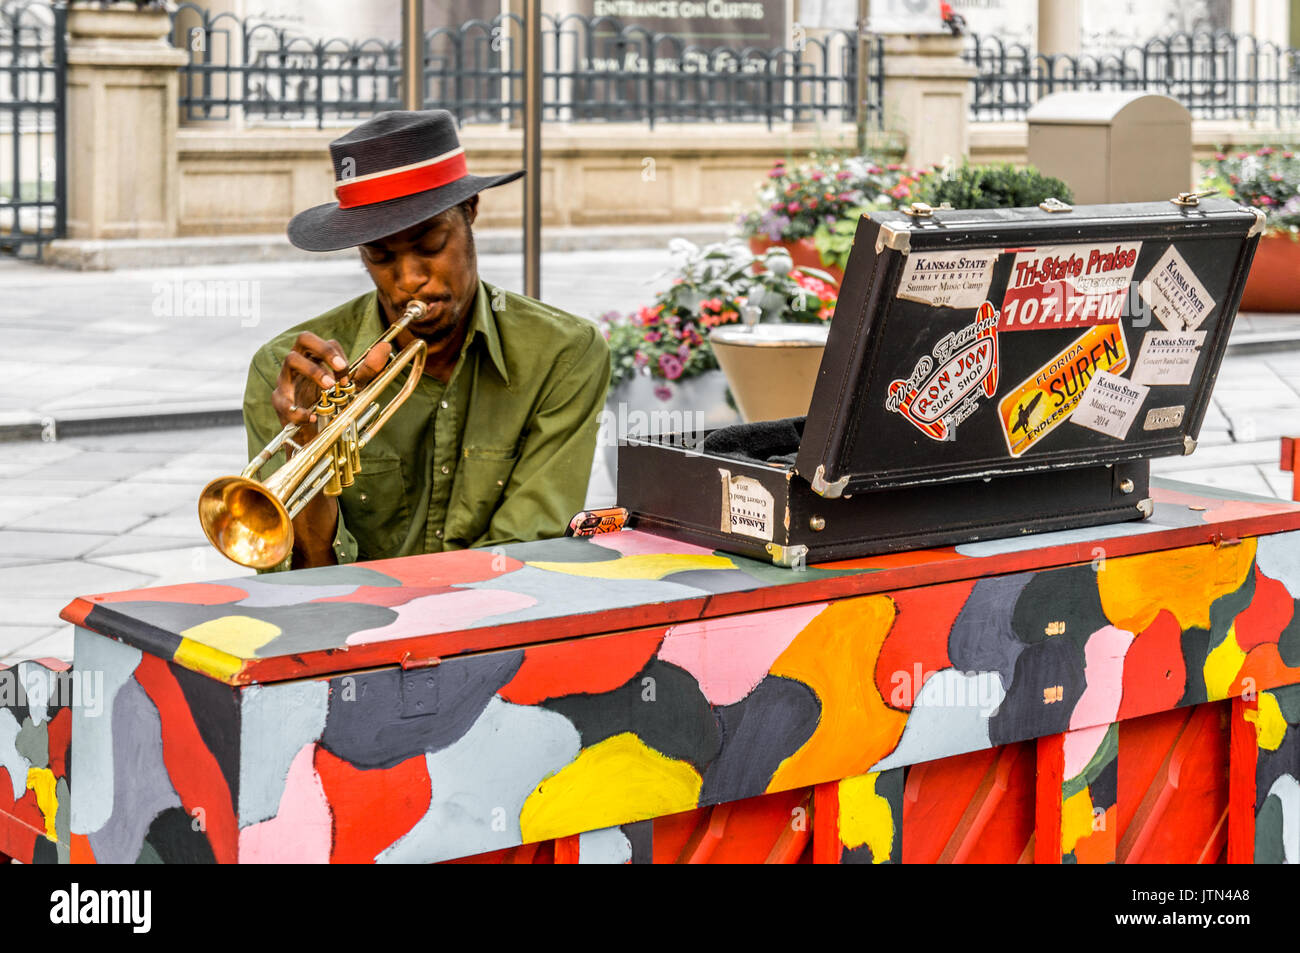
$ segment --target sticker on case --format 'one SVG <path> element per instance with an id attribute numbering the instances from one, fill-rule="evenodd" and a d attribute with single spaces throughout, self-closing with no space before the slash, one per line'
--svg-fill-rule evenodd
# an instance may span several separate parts
<path id="1" fill-rule="evenodd" d="M 1152 331 L 1145 335 L 1130 377 L 1133 382 L 1152 386 L 1186 385 L 1191 382 L 1207 332 Z"/>
<path id="2" fill-rule="evenodd" d="M 1199 327 L 1215 306 L 1215 302 L 1178 250 L 1171 245 L 1139 286 L 1139 294 L 1151 307 L 1155 315 L 1168 330 L 1191 331 Z"/>
<path id="3" fill-rule="evenodd" d="M 740 534 L 770 542 L 773 538 L 774 516 L 774 497 L 759 481 L 747 476 L 732 476 L 729 470 L 718 468 L 721 481 L 721 531 L 730 534 Z"/>
<path id="4" fill-rule="evenodd" d="M 918 252 L 908 257 L 899 285 L 898 298 L 928 305 L 957 309 L 976 308 L 986 299 L 1000 251 L 995 249 L 953 252 Z"/>
<path id="5" fill-rule="evenodd" d="M 948 334 L 934 345 L 930 353 L 920 358 L 907 378 L 892 380 L 885 403 L 887 411 L 899 413 L 932 440 L 943 441 L 955 439 L 957 426 L 977 410 L 981 395 L 991 398 L 996 392 L 999 366 L 997 325 L 998 316 L 991 303 L 983 302 L 976 314 L 975 321 L 958 331 Z"/>
<path id="6" fill-rule="evenodd" d="M 1093 244 L 1078 244 L 1016 249 L 1001 310 L 1000 330 L 1006 332 L 1088 327 L 1120 321 L 1142 243 L 1137 241 Z"/>
<path id="7" fill-rule="evenodd" d="M 1010 454 L 1019 457 L 1050 433 L 1073 413 L 1093 377 L 1102 370 L 1117 374 L 1127 366 L 1128 360 L 1123 331 L 1119 324 L 1102 324 L 1089 329 L 1003 398 L 998 405 L 1000 421 Z"/>
<path id="8" fill-rule="evenodd" d="M 1077 407 L 1070 417 L 1070 422 L 1121 440 L 1125 440 L 1150 389 L 1147 385 L 1136 384 L 1108 371 L 1098 371 L 1092 377 Z"/>

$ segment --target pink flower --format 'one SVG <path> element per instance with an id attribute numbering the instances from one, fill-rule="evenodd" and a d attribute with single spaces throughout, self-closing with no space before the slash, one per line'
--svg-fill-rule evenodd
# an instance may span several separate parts
<path id="1" fill-rule="evenodd" d="M 1275 204 L 1274 200 L 1270 197 L 1266 195 L 1261 195 L 1259 198 L 1259 202 L 1263 205 L 1267 206 L 1271 206 Z"/>
<path id="2" fill-rule="evenodd" d="M 1290 159 L 1294 158 L 1294 153 L 1289 151 L 1285 151 L 1281 154 L 1283 159 Z"/>
<path id="3" fill-rule="evenodd" d="M 814 181 L 821 181 L 825 177 L 823 173 L 819 170 L 815 170 L 811 173 L 810 178 Z"/>
<path id="4" fill-rule="evenodd" d="M 1227 158 L 1226 154 L 1222 153 L 1216 153 L 1214 157 L 1215 161 L 1225 161 Z"/>
<path id="5" fill-rule="evenodd" d="M 653 392 L 656 398 L 662 401 L 667 401 L 671 399 L 673 395 L 673 391 L 670 385 L 662 384 L 656 386 Z"/>
<path id="6" fill-rule="evenodd" d="M 1275 182 L 1279 182 L 1283 181 L 1283 176 L 1278 173 L 1273 173 L 1270 175 L 1270 179 Z"/>
<path id="7" fill-rule="evenodd" d="M 901 164 L 894 163 L 887 166 L 888 171 L 900 171 L 904 168 Z"/>
<path id="8" fill-rule="evenodd" d="M 1249 156 L 1249 152 L 1241 152 L 1237 154 L 1236 158 L 1240 159 L 1244 159 Z"/>
<path id="9" fill-rule="evenodd" d="M 1275 151 L 1273 147 L 1267 146 L 1263 146 L 1257 150 L 1257 156 L 1266 156 L 1270 155 Z"/>
<path id="10" fill-rule="evenodd" d="M 635 352 L 634 361 L 635 366 L 642 367 L 646 365 L 648 361 L 646 354 L 639 350 Z"/>
<path id="11" fill-rule="evenodd" d="M 690 357 L 691 347 L 689 343 L 684 343 L 679 346 L 677 353 L 678 358 L 684 362 Z"/>
<path id="12" fill-rule="evenodd" d="M 837 172 L 835 176 L 838 181 L 843 181 L 851 177 L 851 173 L 846 170 L 842 170 Z"/>
<path id="13" fill-rule="evenodd" d="M 656 331 L 650 331 L 645 333 L 644 338 L 648 343 L 658 343 L 661 339 L 662 336 L 660 332 Z"/>
<path id="14" fill-rule="evenodd" d="M 787 204 L 786 208 L 789 213 L 796 213 L 800 211 L 801 207 L 798 202 L 792 202 Z"/>
<path id="15" fill-rule="evenodd" d="M 659 368 L 667 379 L 672 380 L 678 379 L 682 375 L 683 367 L 680 360 L 671 354 L 664 354 L 659 356 Z"/>

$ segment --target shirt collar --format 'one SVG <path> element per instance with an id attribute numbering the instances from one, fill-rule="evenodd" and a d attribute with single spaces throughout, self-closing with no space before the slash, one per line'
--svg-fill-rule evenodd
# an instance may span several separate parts
<path id="1" fill-rule="evenodd" d="M 481 335 L 488 354 L 504 383 L 509 387 L 510 381 L 501 347 L 495 312 L 492 305 L 497 289 L 480 279 L 478 289 L 469 319 L 469 327 L 461 354 L 462 358 L 475 335 Z M 385 326 L 381 318 L 377 292 L 371 292 L 363 312 L 360 329 L 354 341 L 349 358 L 350 362 L 356 362 L 365 352 L 385 331 Z"/>

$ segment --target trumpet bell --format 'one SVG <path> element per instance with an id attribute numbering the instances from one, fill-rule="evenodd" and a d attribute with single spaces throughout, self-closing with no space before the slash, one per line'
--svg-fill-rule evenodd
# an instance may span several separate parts
<path id="1" fill-rule="evenodd" d="M 204 488 L 199 501 L 199 518 L 205 534 L 211 543 L 228 558 L 249 568 L 264 569 L 278 565 L 292 551 L 293 539 L 292 522 L 282 502 L 261 484 L 243 476 L 225 476 L 213 480 Z"/>

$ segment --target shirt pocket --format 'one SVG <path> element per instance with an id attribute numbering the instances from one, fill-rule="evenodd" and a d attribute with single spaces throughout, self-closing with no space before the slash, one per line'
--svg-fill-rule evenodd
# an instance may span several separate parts
<path id="1" fill-rule="evenodd" d="M 499 504 L 519 457 L 513 449 L 465 448 L 457 472 L 455 490 L 447 519 L 446 536 L 448 540 L 460 540 L 469 546 L 486 531 Z"/>
<path id="2" fill-rule="evenodd" d="M 396 456 L 362 457 L 362 470 L 354 475 L 354 484 L 343 489 L 340 499 L 345 525 L 358 542 L 358 560 L 386 558 L 399 555 L 410 531 L 410 512 L 400 461 Z"/>

